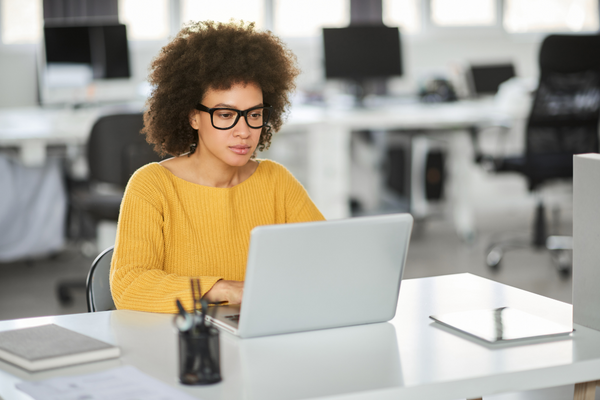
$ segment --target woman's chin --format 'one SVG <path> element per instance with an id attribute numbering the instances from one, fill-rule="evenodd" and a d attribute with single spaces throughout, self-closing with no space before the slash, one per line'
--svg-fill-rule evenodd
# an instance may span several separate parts
<path id="1" fill-rule="evenodd" d="M 240 156 L 230 157 L 229 156 L 226 162 L 229 165 L 233 167 L 242 167 L 246 165 L 250 160 L 251 156 L 251 154 L 247 154 L 249 155 Z"/>

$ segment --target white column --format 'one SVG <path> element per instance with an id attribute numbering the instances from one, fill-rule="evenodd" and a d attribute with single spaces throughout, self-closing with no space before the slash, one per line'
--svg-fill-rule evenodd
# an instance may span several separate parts
<path id="1" fill-rule="evenodd" d="M 600 330 L 600 155 L 596 154 L 574 155 L 573 196 L 573 322 L 593 329 Z"/>

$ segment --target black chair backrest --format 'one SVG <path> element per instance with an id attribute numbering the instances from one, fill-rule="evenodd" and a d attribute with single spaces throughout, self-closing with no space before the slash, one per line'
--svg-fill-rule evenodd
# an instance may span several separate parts
<path id="1" fill-rule="evenodd" d="M 88 312 L 106 311 L 116 309 L 111 295 L 109 279 L 110 269 L 114 246 L 111 246 L 103 251 L 92 263 L 86 282 L 86 295 Z"/>
<path id="2" fill-rule="evenodd" d="M 538 87 L 529 117 L 526 130 L 526 146 L 525 170 L 531 190 L 547 179 L 572 177 L 572 155 L 599 151 L 598 127 L 600 116 L 600 35 L 549 35 L 542 43 L 539 56 L 540 75 Z"/>
<path id="3" fill-rule="evenodd" d="M 143 127 L 143 113 L 121 114 L 103 116 L 97 120 L 92 129 L 87 147 L 87 153 L 90 177 L 94 181 L 110 183 L 124 187 L 135 170 L 148 163 L 162 160 L 153 150 L 153 146 L 147 143 L 144 135 L 139 133 Z"/>

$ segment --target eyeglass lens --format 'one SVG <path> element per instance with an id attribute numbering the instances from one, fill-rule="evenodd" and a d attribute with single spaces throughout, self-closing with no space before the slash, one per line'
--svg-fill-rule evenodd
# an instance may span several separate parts
<path id="1" fill-rule="evenodd" d="M 212 115 L 212 123 L 216 128 L 225 129 L 233 128 L 238 121 L 241 113 L 236 110 L 224 109 L 215 109 Z M 266 108 L 256 108 L 247 111 L 245 114 L 246 121 L 249 127 L 254 128 L 262 128 L 268 121 L 270 109 Z"/>

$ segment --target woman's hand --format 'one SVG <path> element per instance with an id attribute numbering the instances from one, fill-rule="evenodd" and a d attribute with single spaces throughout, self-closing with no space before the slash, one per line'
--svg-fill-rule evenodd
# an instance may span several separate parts
<path id="1" fill-rule="evenodd" d="M 243 293 L 244 281 L 222 280 L 218 280 L 213 286 L 205 295 L 204 298 L 210 303 L 228 302 L 230 304 L 241 304 Z"/>

